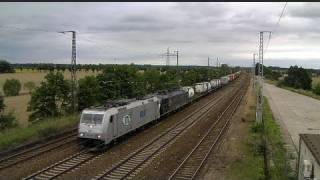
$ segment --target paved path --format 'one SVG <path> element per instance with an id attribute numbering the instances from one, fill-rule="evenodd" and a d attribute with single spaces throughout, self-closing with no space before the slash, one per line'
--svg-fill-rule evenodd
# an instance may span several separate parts
<path id="1" fill-rule="evenodd" d="M 320 130 L 308 130 L 308 128 L 320 128 L 320 101 L 310 97 L 299 94 L 283 89 L 277 87 L 273 85 L 265 83 L 264 94 L 268 99 L 273 113 L 275 118 L 279 121 L 282 127 L 287 130 L 287 134 L 291 137 L 296 149 L 297 151 L 299 147 L 299 133 L 319 133 Z"/>

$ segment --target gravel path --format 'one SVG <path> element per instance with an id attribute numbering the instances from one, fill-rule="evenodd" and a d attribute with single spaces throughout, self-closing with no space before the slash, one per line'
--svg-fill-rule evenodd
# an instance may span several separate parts
<path id="1" fill-rule="evenodd" d="M 265 95 L 268 99 L 273 113 L 275 118 L 279 121 L 281 126 L 287 131 L 291 138 L 293 142 L 296 149 L 298 149 L 299 145 L 299 134 L 304 133 L 319 133 L 319 130 L 315 131 L 316 130 L 308 130 L 308 128 L 320 128 L 320 101 L 313 98 L 292 92 L 275 86 L 270 84 L 265 83 L 264 87 L 265 91 Z"/>

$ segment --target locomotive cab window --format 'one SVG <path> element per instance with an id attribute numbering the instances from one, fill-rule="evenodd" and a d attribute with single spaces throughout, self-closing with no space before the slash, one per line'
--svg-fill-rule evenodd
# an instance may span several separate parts
<path id="1" fill-rule="evenodd" d="M 81 123 L 91 123 L 92 115 L 93 114 L 83 114 L 82 116 Z"/>
<path id="2" fill-rule="evenodd" d="M 103 116 L 105 115 L 101 114 L 83 114 L 82 116 L 81 123 L 90 124 L 101 124 L 103 119 Z"/>
<path id="3" fill-rule="evenodd" d="M 103 119 L 103 116 L 105 115 L 101 114 L 94 114 L 93 117 L 93 123 L 96 124 L 101 124 Z"/>

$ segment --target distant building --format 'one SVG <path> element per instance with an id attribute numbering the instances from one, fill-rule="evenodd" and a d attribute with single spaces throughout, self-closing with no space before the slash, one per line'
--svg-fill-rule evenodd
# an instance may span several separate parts
<path id="1" fill-rule="evenodd" d="M 299 149 L 298 173 L 298 180 L 320 180 L 320 134 L 300 134 Z"/>

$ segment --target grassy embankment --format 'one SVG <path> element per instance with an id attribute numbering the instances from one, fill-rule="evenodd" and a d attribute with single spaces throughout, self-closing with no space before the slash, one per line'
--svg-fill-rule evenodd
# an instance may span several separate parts
<path id="1" fill-rule="evenodd" d="M 72 128 L 73 127 L 77 124 L 78 120 L 78 116 L 76 115 L 69 115 L 71 116 L 48 119 L 35 124 L 30 125 L 26 128 L 18 127 L 9 129 L 2 131 L 0 131 L 0 150 L 8 149 L 8 148 L 16 146 L 22 143 L 31 142 L 29 141 L 37 140 L 40 138 L 46 137 L 55 133 L 57 133 L 63 130 L 64 129 Z"/>
<path id="2" fill-rule="evenodd" d="M 266 79 L 265 82 L 269 83 L 281 88 L 297 93 L 307 96 L 320 100 L 320 95 L 318 95 L 314 93 L 310 90 L 296 89 L 295 88 L 282 85 L 283 86 L 278 86 L 278 83 L 279 81 L 270 80 Z M 312 78 L 312 87 L 314 88 L 317 83 L 320 83 L 320 77 L 316 77 L 318 78 Z"/>
<path id="3" fill-rule="evenodd" d="M 246 134 L 241 141 L 242 141 L 238 148 L 242 157 L 234 161 L 228 169 L 228 179 L 236 179 L 257 180 L 265 178 L 264 171 L 264 165 L 262 137 L 262 126 L 255 123 L 255 110 L 256 108 L 255 103 L 250 103 L 249 110 L 250 111 L 246 112 L 245 118 L 248 123 L 247 133 Z M 284 146 L 284 145 L 279 125 L 275 121 L 271 110 L 268 103 L 267 99 L 265 97 L 264 110 L 264 119 L 266 123 L 266 133 L 268 141 L 270 169 L 270 175 L 272 180 L 279 180 L 294 179 L 291 174 L 292 174 L 289 164 L 288 154 Z"/>

